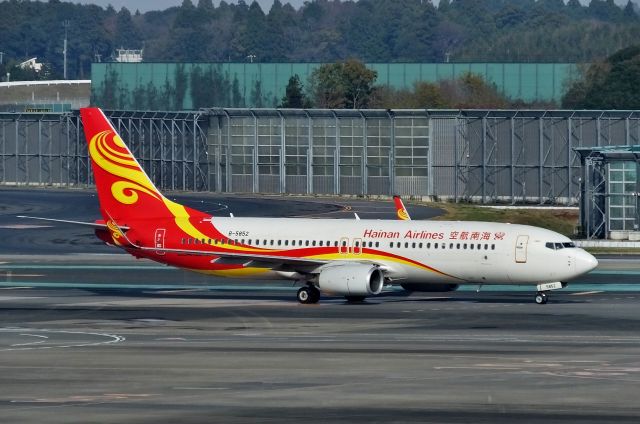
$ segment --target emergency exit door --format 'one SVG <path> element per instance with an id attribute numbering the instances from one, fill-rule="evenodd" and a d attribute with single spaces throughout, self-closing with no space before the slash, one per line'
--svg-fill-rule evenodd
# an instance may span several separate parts
<path id="1" fill-rule="evenodd" d="M 515 263 L 527 263 L 527 252 L 528 242 L 529 236 L 525 235 L 519 235 L 516 240 L 515 253 Z"/>

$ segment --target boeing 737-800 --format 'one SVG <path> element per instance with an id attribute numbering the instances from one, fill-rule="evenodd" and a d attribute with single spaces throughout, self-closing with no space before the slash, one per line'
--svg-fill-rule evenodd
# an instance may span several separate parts
<path id="1" fill-rule="evenodd" d="M 542 228 L 504 223 L 427 221 L 408 220 L 408 213 L 398 213 L 402 220 L 266 218 L 214 217 L 169 200 L 156 188 L 100 108 L 82 108 L 80 112 L 90 155 L 103 220 L 85 224 L 94 227 L 98 237 L 107 243 L 122 248 L 134 256 L 203 273 L 229 277 L 292 280 L 301 284 L 296 298 L 302 303 L 317 303 L 322 292 L 343 296 L 352 302 L 380 294 L 385 285 L 396 284 L 414 290 L 444 287 L 454 288 L 461 284 L 528 284 L 537 287 L 536 303 L 547 303 L 547 291 L 564 287 L 566 281 L 596 268 L 597 261 L 592 255 L 574 245 L 569 238 Z"/>

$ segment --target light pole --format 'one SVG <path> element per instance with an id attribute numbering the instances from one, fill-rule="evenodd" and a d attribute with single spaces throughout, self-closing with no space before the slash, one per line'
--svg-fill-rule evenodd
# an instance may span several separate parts
<path id="1" fill-rule="evenodd" d="M 4 52 L 0 51 L 0 65 L 4 64 L 3 63 L 3 58 Z"/>
<path id="2" fill-rule="evenodd" d="M 253 63 L 254 59 L 258 57 L 254 54 L 250 54 L 246 56 L 249 60 L 250 58 L 250 62 Z"/>
<path id="3" fill-rule="evenodd" d="M 65 34 L 63 52 L 63 79 L 67 80 L 67 42 L 68 28 L 70 24 L 70 20 L 64 20 L 62 25 L 65 29 Z"/>

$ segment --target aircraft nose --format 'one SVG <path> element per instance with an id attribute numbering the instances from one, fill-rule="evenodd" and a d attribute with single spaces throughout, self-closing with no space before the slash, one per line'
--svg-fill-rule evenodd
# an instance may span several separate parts
<path id="1" fill-rule="evenodd" d="M 598 264 L 598 260 L 594 256 L 587 252 L 583 250 L 579 250 L 576 255 L 575 259 L 576 261 L 576 272 L 579 274 L 583 274 L 587 273 L 596 268 Z"/>

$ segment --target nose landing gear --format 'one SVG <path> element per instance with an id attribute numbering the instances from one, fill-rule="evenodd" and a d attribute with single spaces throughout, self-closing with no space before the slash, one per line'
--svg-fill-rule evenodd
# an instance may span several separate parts
<path id="1" fill-rule="evenodd" d="M 538 304 L 546 304 L 548 301 L 548 297 L 546 293 L 544 292 L 539 291 L 538 293 L 537 291 L 535 298 L 535 302 Z"/>
<path id="2" fill-rule="evenodd" d="M 540 304 L 540 305 L 548 303 L 548 298 L 547 291 L 556 290 L 564 288 L 568 284 L 561 282 L 553 282 L 551 283 L 543 283 L 537 285 L 537 292 L 535 296 L 535 300 L 536 304 Z"/>

